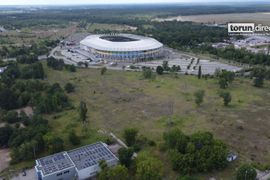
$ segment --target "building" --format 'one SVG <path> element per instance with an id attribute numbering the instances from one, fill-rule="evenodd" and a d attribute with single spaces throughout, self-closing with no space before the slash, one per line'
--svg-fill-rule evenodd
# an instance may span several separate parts
<path id="1" fill-rule="evenodd" d="M 137 35 L 129 34 L 112 34 L 108 35 L 91 35 L 87 37 L 80 42 L 80 48 L 93 54 L 96 58 L 101 59 L 112 61 L 122 61 L 135 62 L 150 59 L 158 58 L 163 56 L 163 44 L 152 38 Z"/>
<path id="2" fill-rule="evenodd" d="M 109 167 L 115 166 L 118 162 L 118 158 L 110 151 L 105 143 L 100 142 L 85 146 L 72 150 L 66 152 L 66 151 L 58 153 L 45 157 L 36 160 L 36 164 L 35 168 L 38 180 L 65 180 L 80 179 L 78 180 L 88 179 L 97 175 L 100 170 L 99 163 L 101 160 L 105 160 Z"/>

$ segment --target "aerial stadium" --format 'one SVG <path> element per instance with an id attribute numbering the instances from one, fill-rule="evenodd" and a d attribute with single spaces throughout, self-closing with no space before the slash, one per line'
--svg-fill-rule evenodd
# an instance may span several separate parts
<path id="1" fill-rule="evenodd" d="M 108 35 L 91 35 L 87 37 L 80 42 L 80 48 L 87 51 L 95 57 L 106 60 L 116 61 L 120 61 L 135 62 L 159 58 L 163 56 L 163 44 L 152 38 L 137 35 L 129 34 L 110 34 Z"/>

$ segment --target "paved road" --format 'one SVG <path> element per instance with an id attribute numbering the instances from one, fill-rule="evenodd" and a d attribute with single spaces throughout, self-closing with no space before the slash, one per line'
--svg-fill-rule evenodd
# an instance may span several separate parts
<path id="1" fill-rule="evenodd" d="M 10 179 L 13 180 L 36 180 L 36 178 L 35 169 L 33 168 L 31 169 L 26 170 L 26 176 L 23 176 L 21 172 L 20 172 L 18 176 L 15 176 Z"/>

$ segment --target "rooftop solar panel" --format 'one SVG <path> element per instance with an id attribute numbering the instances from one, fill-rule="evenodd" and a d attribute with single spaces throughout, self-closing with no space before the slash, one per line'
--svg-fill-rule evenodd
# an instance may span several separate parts
<path id="1" fill-rule="evenodd" d="M 85 146 L 74 150 L 69 151 L 68 154 L 78 170 L 79 170 L 92 166 L 96 165 L 102 160 L 106 160 L 108 161 L 113 160 L 117 160 L 117 159 L 112 153 L 103 143 L 100 142 L 95 144 Z"/>
<path id="2" fill-rule="evenodd" d="M 59 153 L 39 159 L 36 161 L 38 162 L 40 167 L 39 167 L 44 175 L 50 174 L 64 169 L 70 167 L 74 166 L 74 165 L 68 156 L 65 152 L 60 152 L 62 153 Z"/>

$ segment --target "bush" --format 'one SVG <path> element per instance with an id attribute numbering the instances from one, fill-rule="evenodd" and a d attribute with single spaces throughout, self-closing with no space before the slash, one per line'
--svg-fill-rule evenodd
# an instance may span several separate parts
<path id="1" fill-rule="evenodd" d="M 254 167 L 253 169 L 253 166 L 246 164 L 243 165 L 237 170 L 236 177 L 237 180 L 255 180 L 257 175 L 257 173 L 255 169 Z"/>
<path id="2" fill-rule="evenodd" d="M 143 78 L 146 79 L 154 79 L 155 77 L 155 76 L 152 71 L 151 69 L 147 68 L 143 68 Z"/>
<path id="3" fill-rule="evenodd" d="M 205 91 L 203 90 L 199 90 L 194 93 L 195 99 L 195 103 L 199 106 L 202 104 L 205 93 Z"/>
<path id="4" fill-rule="evenodd" d="M 224 106 L 228 106 L 232 99 L 230 92 L 222 92 L 220 93 L 220 97 L 222 97 L 223 98 Z"/>
<path id="5" fill-rule="evenodd" d="M 68 137 L 70 142 L 71 142 L 72 145 L 79 145 L 80 143 L 80 138 L 76 135 L 74 130 L 71 130 L 69 133 Z"/>
<path id="6" fill-rule="evenodd" d="M 105 139 L 105 143 L 108 145 L 114 144 L 116 142 L 115 139 L 111 138 L 112 137 L 108 137 Z"/>
<path id="7" fill-rule="evenodd" d="M 108 68 L 104 67 L 102 68 L 101 69 L 101 75 L 104 75 L 106 73 L 107 69 Z"/>
<path id="8" fill-rule="evenodd" d="M 163 67 L 159 66 L 157 66 L 156 70 L 157 74 L 162 75 L 164 70 Z"/>
<path id="9" fill-rule="evenodd" d="M 75 88 L 73 84 L 69 83 L 67 83 L 64 88 L 66 89 L 64 90 L 68 93 L 74 92 Z"/>

